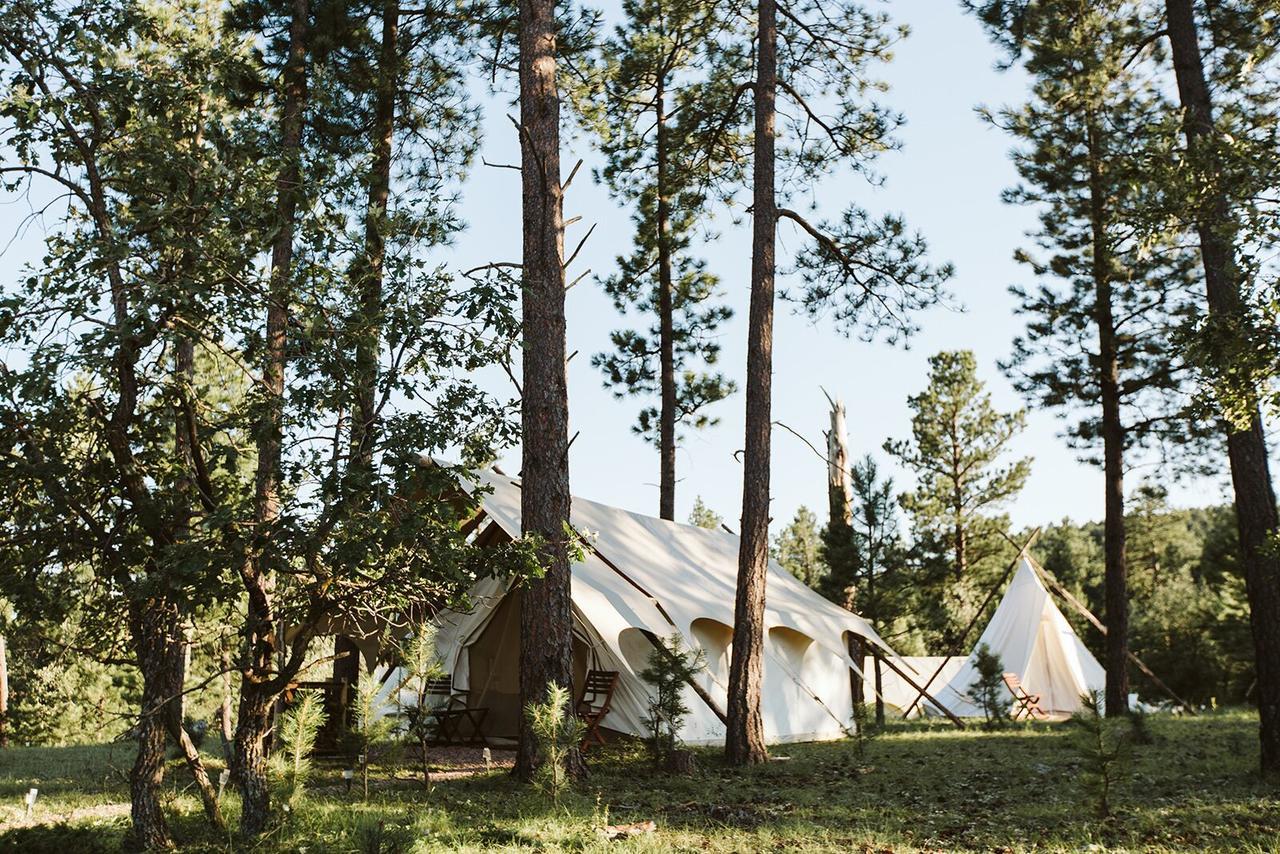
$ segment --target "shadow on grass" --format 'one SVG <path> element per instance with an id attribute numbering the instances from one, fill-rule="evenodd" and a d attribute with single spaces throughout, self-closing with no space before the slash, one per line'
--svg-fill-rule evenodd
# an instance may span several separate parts
<path id="1" fill-rule="evenodd" d="M 104 832 L 103 827 L 88 825 L 72 825 L 60 823 L 53 825 L 42 825 L 12 829 L 0 834 L 0 852 L 23 852 L 27 854 L 98 854 L 102 852 L 119 852 L 120 842 L 116 834 Z"/>

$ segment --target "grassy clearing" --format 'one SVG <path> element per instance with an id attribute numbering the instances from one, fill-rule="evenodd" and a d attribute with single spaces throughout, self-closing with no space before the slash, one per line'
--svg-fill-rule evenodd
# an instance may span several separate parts
<path id="1" fill-rule="evenodd" d="M 747 771 L 726 769 L 713 751 L 701 755 L 698 775 L 676 778 L 653 772 L 635 748 L 618 745 L 592 756 L 592 776 L 556 811 L 539 795 L 498 772 L 442 782 L 428 795 L 407 768 L 380 774 L 368 803 L 344 792 L 338 767 L 321 766 L 305 804 L 284 814 L 255 850 L 308 852 L 489 850 L 642 851 L 1020 851 L 1025 850 L 1280 851 L 1280 786 L 1262 781 L 1256 774 L 1256 717 L 1236 711 L 1197 718 L 1153 717 L 1154 744 L 1137 748 L 1112 819 L 1101 821 L 1077 778 L 1078 763 L 1063 725 L 1039 725 L 1000 732 L 955 731 L 942 724 L 896 725 L 859 751 L 853 742 L 777 747 L 774 754 L 791 758 Z M 0 851 L 114 851 L 128 823 L 125 745 L 84 748 L 13 749 L 0 754 Z M 175 766 L 169 803 L 175 834 L 190 851 L 249 850 L 233 838 L 215 838 L 204 828 L 196 799 L 183 789 L 186 776 Z M 601 826 L 655 819 L 657 833 L 617 843 L 601 840 Z M 23 818 L 22 795 L 34 784 L 42 793 L 31 821 Z M 228 818 L 235 820 L 235 798 L 226 797 Z"/>

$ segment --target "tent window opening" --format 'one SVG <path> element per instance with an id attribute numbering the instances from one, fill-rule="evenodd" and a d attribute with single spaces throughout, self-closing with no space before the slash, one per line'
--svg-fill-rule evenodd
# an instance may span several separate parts
<path id="1" fill-rule="evenodd" d="M 691 632 L 695 641 L 705 654 L 707 672 L 711 674 L 716 681 L 723 685 L 727 685 L 730 667 L 733 630 L 728 625 L 709 618 L 698 618 L 691 625 Z"/>
<path id="2" fill-rule="evenodd" d="M 788 627 L 777 626 L 770 629 L 768 633 L 775 650 L 780 657 L 794 673 L 799 674 L 804 670 L 805 660 L 814 642 L 809 636 Z"/>

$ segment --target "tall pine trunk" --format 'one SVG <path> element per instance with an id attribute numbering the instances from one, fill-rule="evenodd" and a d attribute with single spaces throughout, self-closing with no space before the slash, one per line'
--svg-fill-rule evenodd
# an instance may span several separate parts
<path id="1" fill-rule="evenodd" d="M 776 242 L 775 145 L 777 69 L 777 12 L 775 0 L 760 0 L 758 7 L 758 46 L 754 104 L 753 236 L 747 360 L 743 500 L 732 653 L 728 693 L 726 757 L 731 764 L 742 765 L 767 761 L 761 712 L 761 699 L 770 499 L 771 397 Z"/>
<path id="2" fill-rule="evenodd" d="M 1109 224 L 1096 123 L 1089 116 L 1087 133 L 1092 251 L 1092 274 L 1095 286 L 1095 318 L 1099 339 L 1098 376 L 1101 400 L 1104 453 L 1104 603 L 1107 628 L 1106 651 L 1105 711 L 1108 716 L 1128 714 L 1129 675 L 1128 670 L 1128 605 L 1123 463 L 1125 435 L 1120 409 L 1120 388 L 1116 333 L 1112 304 L 1112 265 L 1107 233 Z"/>
<path id="3" fill-rule="evenodd" d="M 1261 768 L 1264 774 L 1280 774 L 1280 558 L 1272 543 L 1280 524 L 1270 473 L 1262 421 L 1257 404 L 1253 402 L 1248 429 L 1231 429 L 1227 441 L 1247 594 L 1250 604 L 1260 718 Z M 1234 228 L 1220 163 L 1211 160 L 1207 197 L 1195 213 L 1205 279 L 1208 311 L 1220 329 L 1244 321 L 1244 307 L 1235 259 Z M 1167 26 L 1189 150 L 1208 153 L 1217 142 L 1211 96 L 1205 78 L 1192 0 L 1166 0 Z"/>
<path id="4" fill-rule="evenodd" d="M 247 595 L 244 629 L 244 660 L 235 741 L 233 776 L 242 796 L 240 831 L 249 838 L 263 832 L 269 816 L 265 747 L 278 680 L 272 679 L 278 628 L 273 604 L 274 584 L 268 551 L 273 528 L 279 516 L 279 484 L 283 438 L 284 384 L 287 362 L 287 331 L 292 290 L 292 268 L 295 222 L 301 179 L 301 143 L 306 93 L 306 65 L 309 0 L 293 0 L 289 33 L 289 49 L 285 72 L 280 146 L 281 168 L 276 180 L 276 221 L 279 229 L 272 243 L 272 262 L 267 299 L 264 363 L 260 387 L 266 394 L 261 422 L 256 426 L 257 466 L 255 481 L 255 531 L 240 570 Z"/>
<path id="5" fill-rule="evenodd" d="M 368 194 L 365 217 L 365 248 L 363 257 L 356 264 L 355 275 L 360 318 L 355 358 L 355 391 L 356 403 L 351 432 L 352 455 L 349 465 L 356 473 L 351 485 L 365 499 L 372 482 L 372 469 L 376 440 L 376 404 L 385 258 L 385 230 L 390 192 L 398 69 L 399 4 L 394 0 L 383 0 L 382 27 L 371 143 L 373 158 L 368 183 Z"/>
<path id="6" fill-rule="evenodd" d="M 522 534 L 539 538 L 543 578 L 528 581 L 521 596 L 520 692 L 522 707 L 545 700 L 548 683 L 553 682 L 572 689 L 572 626 L 567 534 L 570 506 L 568 466 L 568 410 L 566 364 L 565 278 L 563 262 L 563 195 L 560 181 L 559 104 L 556 77 L 555 0 L 520 0 L 519 67 L 522 207 L 523 225 L 522 299 L 523 378 L 522 397 Z M 515 772 L 521 779 L 530 780 L 539 761 L 529 721 L 522 714 Z M 576 749 L 567 760 L 569 773 L 577 775 L 586 770 Z"/>
<path id="7" fill-rule="evenodd" d="M 659 351 L 660 365 L 660 513 L 660 519 L 675 520 L 676 445 L 676 391 L 674 345 L 674 305 L 668 184 L 665 72 L 658 76 L 655 98 L 656 169 L 658 274 Z"/>

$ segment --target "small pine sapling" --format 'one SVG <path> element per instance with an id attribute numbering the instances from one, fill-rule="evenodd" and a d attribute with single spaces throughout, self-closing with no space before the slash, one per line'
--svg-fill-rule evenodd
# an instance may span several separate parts
<path id="1" fill-rule="evenodd" d="M 566 765 L 567 756 L 580 744 L 585 732 L 585 725 L 571 712 L 572 696 L 570 689 L 553 682 L 548 682 L 545 701 L 541 703 L 530 703 L 525 710 L 534 739 L 539 762 L 537 774 L 538 785 L 551 797 L 553 805 L 558 806 L 562 795 L 570 783 L 570 778 Z"/>
<path id="2" fill-rule="evenodd" d="M 696 673 L 704 667 L 705 659 L 701 650 L 686 650 L 679 634 L 674 632 L 669 639 L 653 638 L 654 648 L 650 653 L 646 668 L 637 675 L 653 689 L 648 704 L 648 715 L 644 720 L 650 732 L 648 743 L 655 765 L 670 764 L 679 745 L 679 733 L 689 709 L 684 700 L 684 687 L 694 679 Z"/>
<path id="3" fill-rule="evenodd" d="M 977 678 L 969 685 L 968 699 L 983 709 L 987 729 L 993 729 L 1003 725 L 1008 718 L 1009 710 L 1012 704 L 1012 698 L 1003 680 L 1004 666 L 1000 656 L 984 643 L 977 648 L 974 662 Z"/>
<path id="4" fill-rule="evenodd" d="M 399 688 L 412 690 L 415 702 L 404 709 L 405 732 L 419 747 L 423 786 L 429 790 L 431 785 L 428 752 L 429 742 L 436 730 L 435 705 L 431 703 L 430 682 L 443 678 L 446 674 L 437 654 L 435 628 L 427 623 L 417 626 L 411 639 L 401 650 L 401 665 L 405 674 Z"/>
<path id="5" fill-rule="evenodd" d="M 284 802 L 294 807 L 302 798 L 311 770 L 311 755 L 326 717 L 320 692 L 307 691 L 301 693 L 295 703 L 281 715 L 276 730 L 280 749 L 271 756 L 282 784 Z"/>
<path id="6" fill-rule="evenodd" d="M 1081 776 L 1093 799 L 1099 817 L 1106 818 L 1112 814 L 1112 798 L 1119 781 L 1126 775 L 1131 745 L 1131 735 L 1126 722 L 1107 720 L 1100 712 L 1101 692 L 1089 692 L 1081 696 L 1082 708 L 1070 718 L 1075 730 L 1072 745 L 1082 762 Z"/>
<path id="7" fill-rule="evenodd" d="M 379 713 L 378 698 L 382 684 L 373 672 L 361 671 L 355 694 L 353 724 L 347 735 L 348 748 L 359 766 L 362 779 L 363 797 L 367 801 L 369 786 L 369 772 L 375 753 L 386 747 L 393 730 L 392 721 Z"/>

